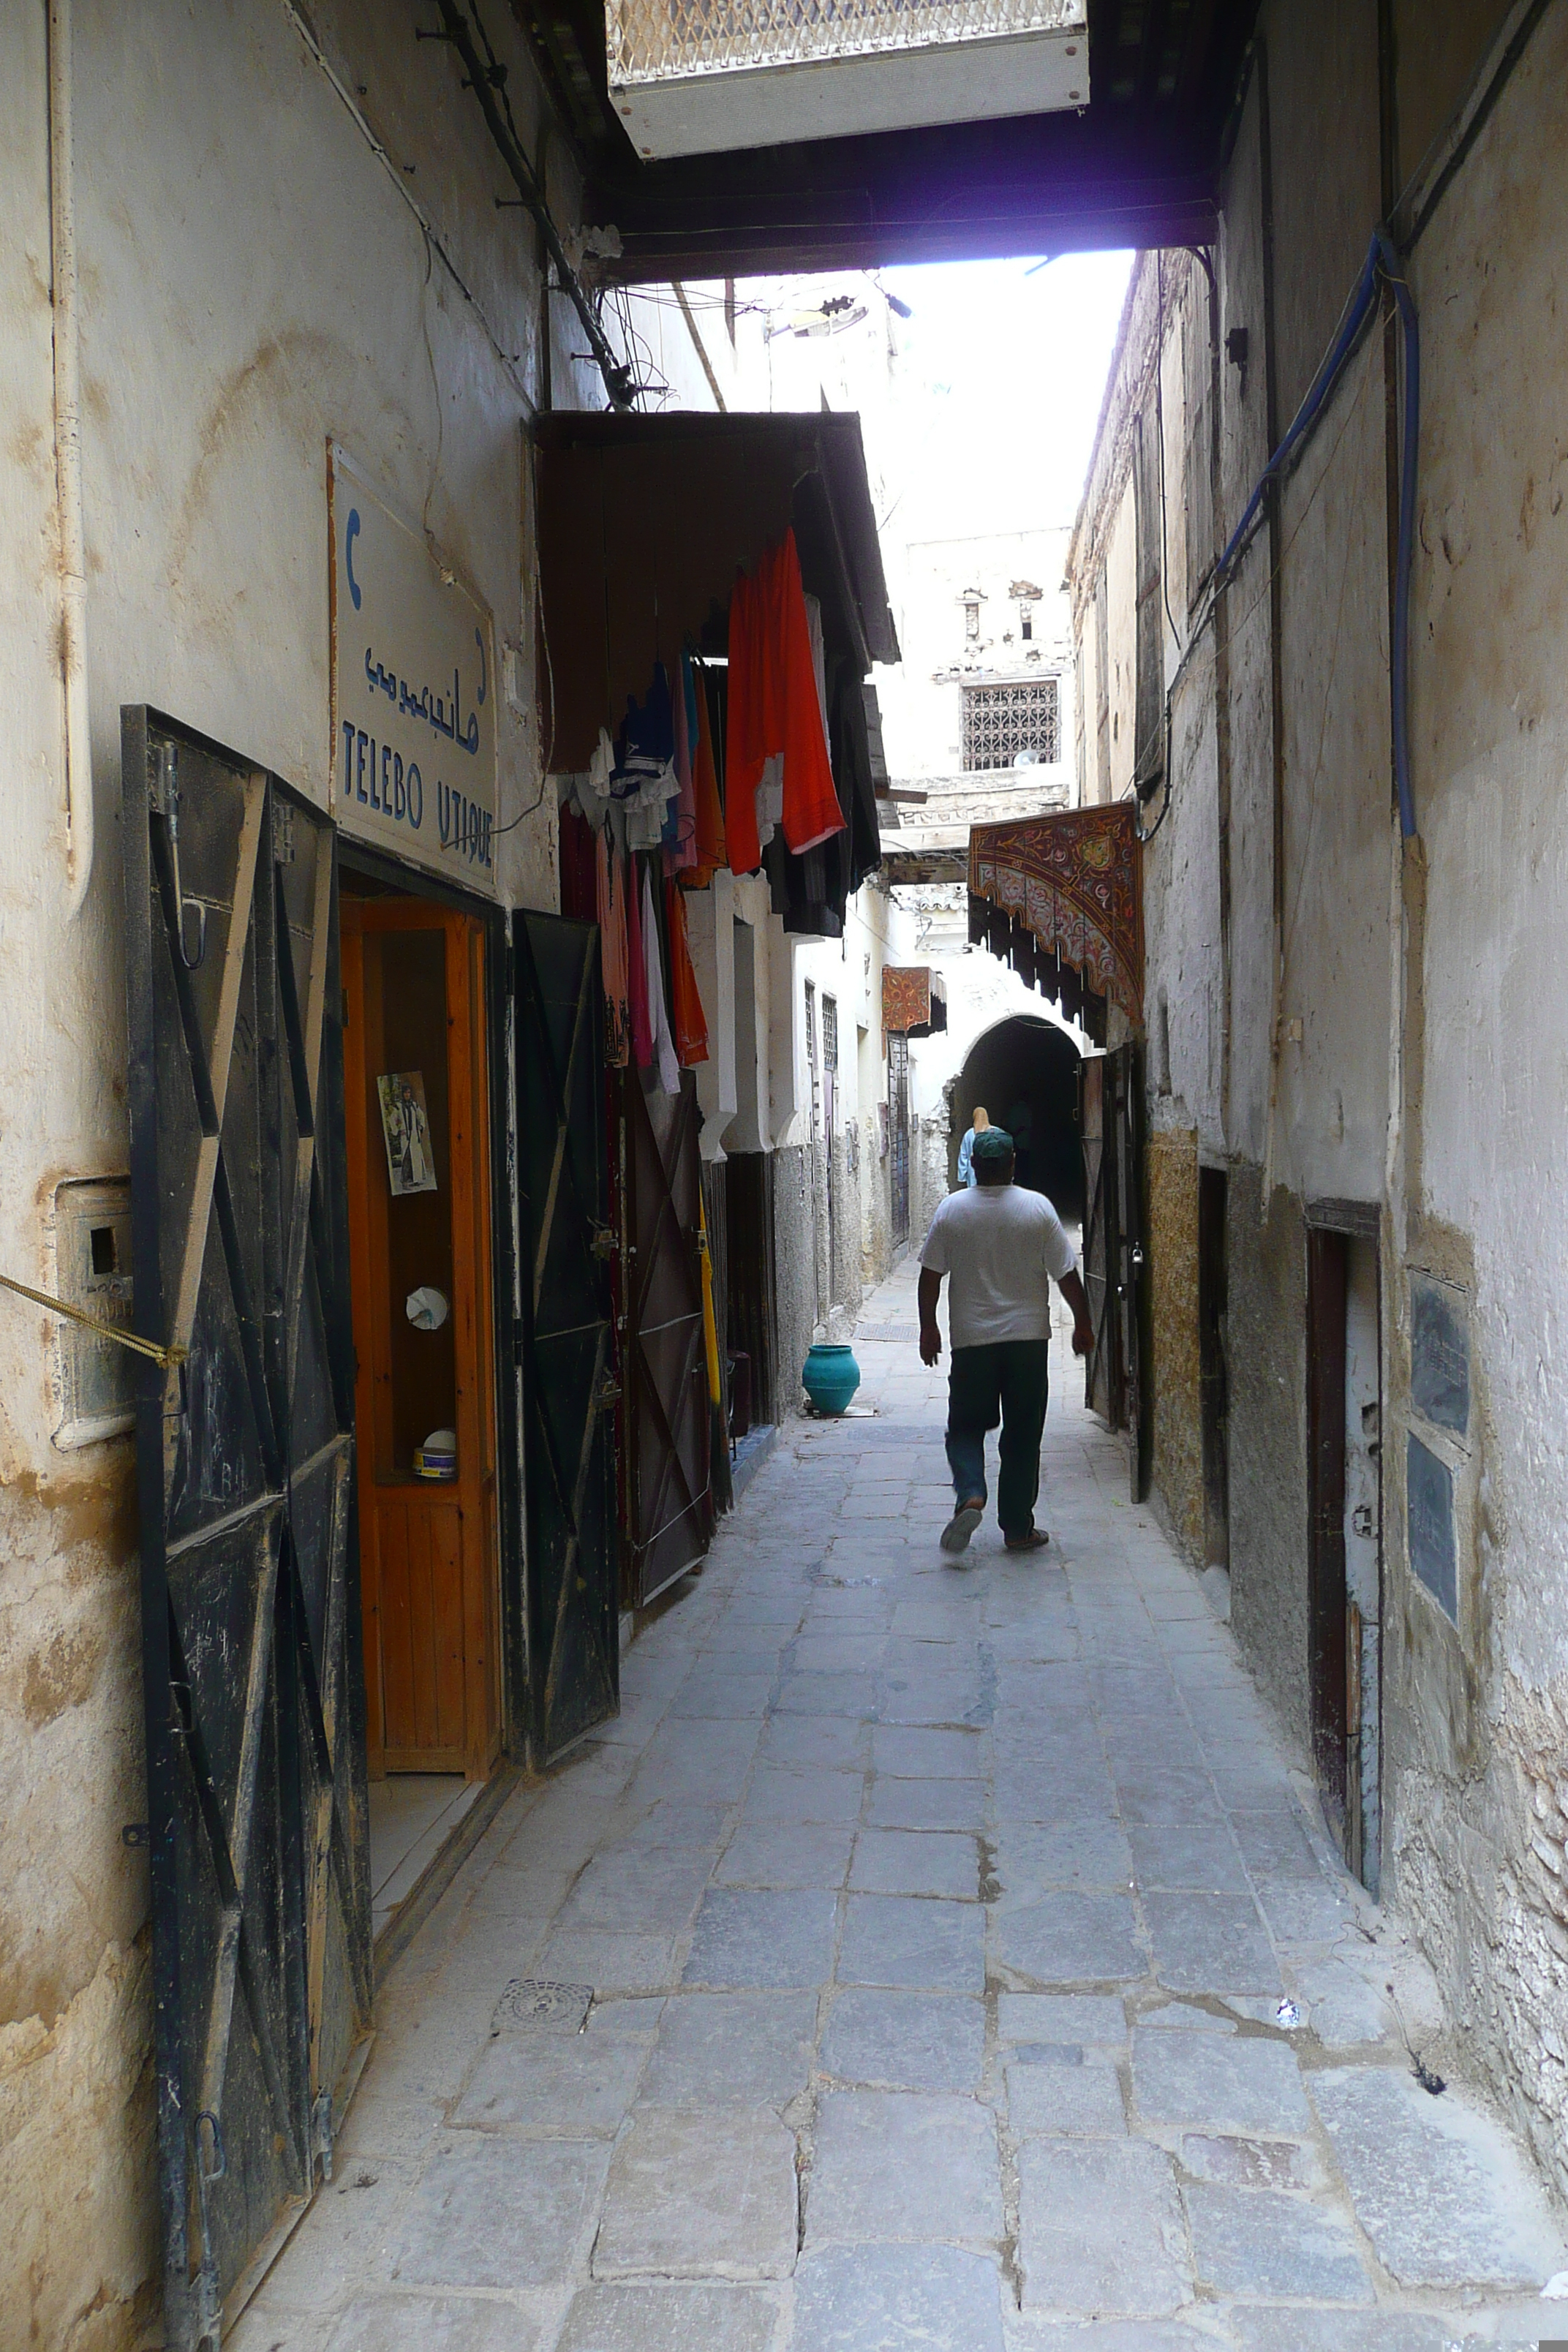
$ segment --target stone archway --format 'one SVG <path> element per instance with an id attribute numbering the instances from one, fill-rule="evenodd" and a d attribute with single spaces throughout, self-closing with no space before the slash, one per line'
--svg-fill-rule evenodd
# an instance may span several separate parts
<path id="1" fill-rule="evenodd" d="M 1059 1025 L 1037 1016 L 1015 1013 L 999 1021 L 973 1042 L 959 1075 L 952 1083 L 949 1151 L 949 1182 L 957 1183 L 957 1150 L 977 1104 L 984 1104 L 993 1124 L 1016 1128 L 1018 1154 L 1017 1181 L 1047 1193 L 1065 1220 L 1082 1221 L 1083 1175 L 1078 1118 L 1079 1050 L 1070 1034 Z"/>

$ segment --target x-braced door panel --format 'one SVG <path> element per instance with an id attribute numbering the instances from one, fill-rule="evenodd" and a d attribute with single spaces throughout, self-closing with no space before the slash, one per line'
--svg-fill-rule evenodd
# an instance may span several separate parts
<path id="1" fill-rule="evenodd" d="M 615 1235 L 609 1219 L 599 940 L 595 928 L 553 916 L 521 912 L 514 917 L 519 1187 L 521 1212 L 529 1639 L 534 1762 L 543 1764 L 618 1706 L 618 1534 L 616 1506 L 615 1405 L 619 1396 L 611 1282 Z"/>
<path id="2" fill-rule="evenodd" d="M 1115 1139 L 1106 1080 L 1110 1066 L 1107 1056 L 1087 1056 L 1079 1065 L 1079 1129 L 1083 1158 L 1085 1211 L 1081 1252 L 1082 1272 L 1093 1332 L 1093 1345 L 1086 1362 L 1086 1404 L 1113 1428 L 1121 1424 L 1123 1407 L 1120 1360 L 1120 1323 L 1114 1309 L 1118 1247 L 1116 1223 Z"/>
<path id="3" fill-rule="evenodd" d="M 122 760 L 136 1328 L 169 1350 L 165 1365 L 143 1365 L 137 1397 L 142 1610 L 166 2342 L 173 2352 L 219 2342 L 224 2305 L 257 2252 L 331 2163 L 335 2104 L 370 2019 L 369 1902 L 359 1620 L 334 849 L 331 826 L 267 775 L 140 707 L 122 714 Z"/>
<path id="4" fill-rule="evenodd" d="M 683 1071 L 679 1096 L 669 1097 L 647 1086 L 634 1067 L 624 1073 L 621 1093 L 626 1130 L 626 1215 L 627 1230 L 626 1375 L 626 1516 L 635 1598 L 644 1604 L 703 1556 L 711 1536 L 713 1520 L 710 1479 L 710 1417 L 703 1333 L 699 1241 L 700 1117 L 693 1075 Z"/>

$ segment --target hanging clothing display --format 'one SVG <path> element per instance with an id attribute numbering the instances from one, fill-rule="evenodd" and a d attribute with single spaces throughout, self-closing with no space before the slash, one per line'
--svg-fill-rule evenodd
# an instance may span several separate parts
<path id="1" fill-rule="evenodd" d="M 647 1010 L 653 1051 L 649 1060 L 657 1059 L 659 1087 L 667 1096 L 679 1092 L 679 1072 L 665 992 L 658 929 L 647 864 L 642 869 L 641 935 L 645 965 Z"/>
<path id="2" fill-rule="evenodd" d="M 630 698 L 617 742 L 616 765 L 609 781 L 610 797 L 625 805 L 628 849 L 648 849 L 662 844 L 669 804 L 680 789 L 675 763 L 676 745 L 669 679 L 662 663 L 656 663 L 647 696 L 641 705 Z"/>
<path id="3" fill-rule="evenodd" d="M 679 791 L 669 803 L 663 836 L 667 875 L 689 874 L 698 864 L 697 821 L 694 778 L 698 719 L 697 697 L 689 656 L 683 652 L 677 670 L 673 704 L 675 768 Z"/>
<path id="4" fill-rule="evenodd" d="M 701 888 L 728 863 L 724 818 L 714 759 L 713 735 L 705 676 L 691 669 L 696 725 L 693 772 L 695 866 L 688 878 L 689 887 Z"/>
<path id="5" fill-rule="evenodd" d="M 637 859 L 628 855 L 625 904 L 626 911 L 629 1025 L 633 1058 L 639 1068 L 647 1068 L 653 1060 L 653 1033 L 647 983 L 647 964 L 642 932 L 642 919 Z"/>
<path id="6" fill-rule="evenodd" d="M 794 530 L 748 575 L 737 580 L 731 608 L 726 829 L 731 863 L 737 872 L 755 871 L 775 823 L 792 854 L 801 855 L 843 829 L 845 820 L 836 793 L 824 719 L 826 696 L 819 682 Z"/>
<path id="7" fill-rule="evenodd" d="M 666 884 L 666 900 L 675 1047 L 680 1067 L 689 1067 L 709 1059 L 710 1049 L 707 1024 L 689 950 L 684 894 L 672 881 Z"/>
<path id="8" fill-rule="evenodd" d="M 627 930 L 625 879 L 618 851 L 614 847 L 607 824 L 598 833 L 596 844 L 596 902 L 601 940 L 601 971 L 606 1018 L 605 1032 L 606 1060 L 611 1066 L 623 1067 L 628 1064 L 631 1047 Z"/>

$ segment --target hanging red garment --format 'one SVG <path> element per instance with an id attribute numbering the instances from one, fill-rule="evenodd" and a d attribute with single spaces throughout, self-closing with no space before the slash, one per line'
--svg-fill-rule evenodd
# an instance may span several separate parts
<path id="1" fill-rule="evenodd" d="M 637 1066 L 644 1070 L 651 1066 L 654 1045 L 647 991 L 647 964 L 643 940 L 637 858 L 628 855 L 626 896 L 627 931 L 627 966 L 630 1045 Z"/>
<path id="2" fill-rule="evenodd" d="M 736 873 L 753 872 L 761 863 L 762 841 L 756 798 L 769 761 L 783 756 L 782 828 L 787 847 L 798 856 L 845 828 L 823 722 L 796 544 L 792 529 L 748 578 L 737 581 L 731 609 L 725 819 L 730 860 Z"/>
<path id="3" fill-rule="evenodd" d="M 714 873 L 728 866 L 724 813 L 719 793 L 708 700 L 704 679 L 699 675 L 696 679 L 697 739 L 693 761 L 693 792 L 696 813 L 696 868 L 689 879 L 689 887 L 703 887 Z"/>
<path id="4" fill-rule="evenodd" d="M 666 893 L 674 1035 L 678 1061 L 682 1068 L 708 1060 L 710 1051 L 707 1025 L 689 950 L 684 896 L 673 882 L 667 882 Z"/>
<path id="5" fill-rule="evenodd" d="M 608 823 L 596 836 L 596 902 L 601 941 L 601 978 L 605 1004 L 606 1059 L 611 1066 L 626 1067 L 630 1056 L 630 1013 L 628 992 L 628 942 L 625 877 L 611 842 Z"/>
<path id="6" fill-rule="evenodd" d="M 784 799 L 782 828 L 787 847 L 797 856 L 846 828 L 833 774 L 814 661 L 810 624 L 805 604 L 794 530 L 787 533 L 781 552 L 777 590 L 781 610 L 784 720 Z"/>

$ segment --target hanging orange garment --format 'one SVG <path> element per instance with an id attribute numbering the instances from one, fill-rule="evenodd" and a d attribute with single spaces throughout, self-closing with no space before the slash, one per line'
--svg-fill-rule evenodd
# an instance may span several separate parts
<path id="1" fill-rule="evenodd" d="M 784 755 L 784 798 L 782 828 L 788 849 L 798 856 L 845 829 L 845 820 L 834 780 L 816 681 L 811 634 L 793 529 L 786 535 L 780 554 L 778 625 L 782 638 L 779 664 L 782 685 L 782 749 Z"/>
<path id="2" fill-rule="evenodd" d="M 689 951 L 684 894 L 672 881 L 666 881 L 666 896 L 674 1036 L 678 1062 L 683 1069 L 708 1060 L 710 1048 L 706 1021 Z"/>
<path id="3" fill-rule="evenodd" d="M 693 790 L 696 807 L 696 868 L 689 878 L 689 887 L 701 887 L 728 865 L 724 813 L 719 793 L 707 693 L 700 673 L 696 678 L 697 740 L 693 761 Z"/>

